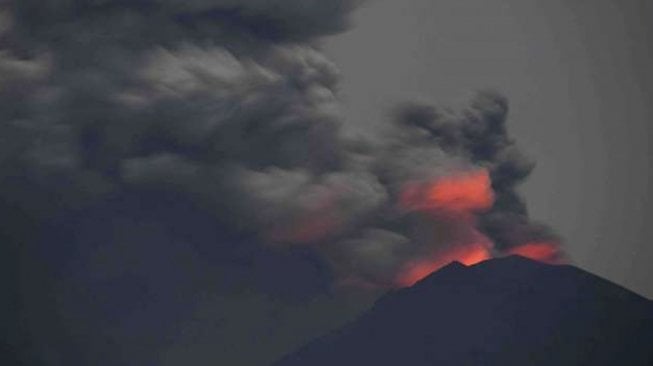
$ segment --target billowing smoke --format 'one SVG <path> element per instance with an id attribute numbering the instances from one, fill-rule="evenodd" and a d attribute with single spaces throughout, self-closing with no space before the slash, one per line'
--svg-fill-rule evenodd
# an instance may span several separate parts
<path id="1" fill-rule="evenodd" d="M 387 287 L 410 285 L 451 260 L 473 263 L 495 256 L 514 253 L 554 262 L 561 258 L 557 239 L 548 229 L 530 222 L 524 204 L 515 189 L 529 174 L 534 165 L 520 152 L 506 131 L 507 101 L 493 92 L 480 92 L 465 109 L 457 111 L 420 104 L 406 104 L 396 109 L 389 134 L 371 131 L 360 139 L 344 137 L 340 130 L 347 121 L 340 115 L 337 97 L 338 69 L 321 53 L 318 38 L 344 30 L 355 0 L 17 0 L 3 2 L 0 42 L 0 170 L 2 199 L 31 212 L 47 213 L 80 209 L 126 192 L 158 192 L 181 196 L 211 212 L 216 222 L 257 238 L 261 245 L 281 251 L 301 246 L 320 253 L 330 264 L 341 282 Z"/>

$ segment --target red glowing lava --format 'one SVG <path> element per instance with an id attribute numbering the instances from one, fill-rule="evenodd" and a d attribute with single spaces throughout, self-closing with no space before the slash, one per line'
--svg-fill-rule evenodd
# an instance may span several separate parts
<path id="1" fill-rule="evenodd" d="M 473 265 L 491 258 L 491 254 L 485 245 L 479 244 L 473 244 L 454 248 L 433 258 L 416 261 L 409 264 L 405 270 L 401 272 L 396 281 L 396 287 L 408 287 L 413 285 L 417 282 L 428 276 L 432 273 L 452 262 L 457 261 L 468 266 Z"/>
<path id="2" fill-rule="evenodd" d="M 442 178 L 430 183 L 422 184 L 410 183 L 405 186 L 400 197 L 400 204 L 403 208 L 411 210 L 425 210 L 438 209 L 452 212 L 467 213 L 483 211 L 489 209 L 494 203 L 494 193 L 491 186 L 491 180 L 487 170 L 479 170 L 474 172 L 462 173 Z"/>
<path id="3" fill-rule="evenodd" d="M 547 242 L 531 242 L 510 249 L 506 253 L 509 255 L 517 255 L 545 263 L 554 264 L 559 264 L 563 262 L 562 255 L 558 244 Z"/>

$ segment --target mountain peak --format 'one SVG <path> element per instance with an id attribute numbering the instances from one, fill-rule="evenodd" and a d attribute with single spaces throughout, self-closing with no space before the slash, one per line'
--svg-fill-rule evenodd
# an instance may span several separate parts
<path id="1" fill-rule="evenodd" d="M 441 365 L 608 365 L 621 364 L 649 366 L 653 361 L 653 302 L 598 277 L 570 265 L 557 266 L 540 263 L 520 256 L 511 256 L 486 261 L 472 266 L 454 262 L 408 288 L 390 292 L 377 301 L 373 307 L 352 323 L 330 334 L 315 340 L 296 352 L 279 361 L 276 366 L 311 365 L 390 365 L 407 364 L 412 366 Z"/>

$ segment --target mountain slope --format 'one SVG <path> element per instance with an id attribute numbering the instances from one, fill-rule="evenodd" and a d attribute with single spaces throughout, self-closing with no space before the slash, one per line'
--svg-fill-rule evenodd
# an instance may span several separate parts
<path id="1" fill-rule="evenodd" d="M 630 365 L 653 366 L 653 302 L 611 283 L 572 266 L 551 266 L 515 256 L 487 261 L 471 267 L 453 263 L 421 281 L 412 287 L 392 292 L 381 298 L 374 307 L 355 321 L 337 331 L 315 340 L 296 352 L 277 362 L 274 366 L 367 365 L 425 365 Z"/>

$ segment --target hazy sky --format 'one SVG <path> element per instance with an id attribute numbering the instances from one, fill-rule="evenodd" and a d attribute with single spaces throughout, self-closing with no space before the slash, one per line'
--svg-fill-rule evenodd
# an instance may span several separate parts
<path id="1" fill-rule="evenodd" d="M 439 104 L 458 103 L 477 88 L 495 88 L 508 96 L 511 104 L 510 129 L 520 144 L 537 162 L 537 168 L 523 188 L 533 217 L 554 227 L 565 239 L 569 255 L 576 264 L 651 297 L 653 293 L 653 252 L 651 219 L 653 212 L 650 187 L 653 151 L 651 147 L 653 107 L 653 3 L 646 0 L 615 1 L 611 0 L 584 1 L 576 0 L 372 0 L 356 12 L 353 29 L 328 41 L 327 50 L 343 72 L 342 95 L 349 118 L 371 124 L 383 119 L 394 103 L 419 96 Z"/>

